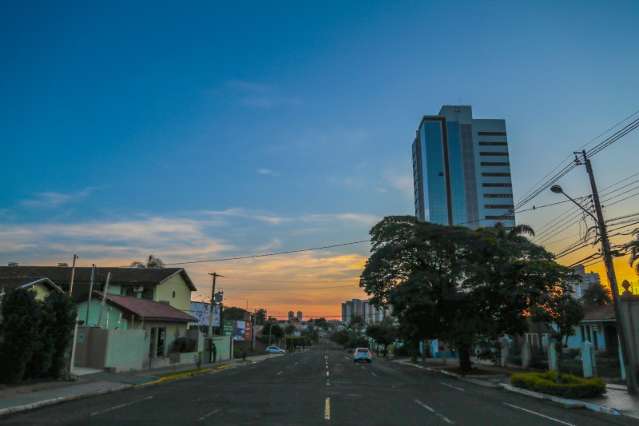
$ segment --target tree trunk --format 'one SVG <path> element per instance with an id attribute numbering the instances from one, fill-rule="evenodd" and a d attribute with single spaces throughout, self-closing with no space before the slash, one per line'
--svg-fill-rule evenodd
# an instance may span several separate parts
<path id="1" fill-rule="evenodd" d="M 459 347 L 459 365 L 461 373 L 466 373 L 470 371 L 472 365 L 470 357 L 470 345 L 463 345 Z"/>

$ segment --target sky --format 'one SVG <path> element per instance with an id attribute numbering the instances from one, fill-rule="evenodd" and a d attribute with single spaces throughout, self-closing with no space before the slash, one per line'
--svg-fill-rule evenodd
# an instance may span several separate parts
<path id="1" fill-rule="evenodd" d="M 476 118 L 504 118 L 507 123 L 515 198 L 521 198 L 539 179 L 573 151 L 639 108 L 639 57 L 637 53 L 639 3 L 631 0 L 606 3 L 591 1 L 479 2 L 383 1 L 353 2 L 243 2 L 231 5 L 214 2 L 2 2 L 0 9 L 0 136 L 2 155 L 0 203 L 0 264 L 15 261 L 25 265 L 67 263 L 76 252 L 81 265 L 124 266 L 153 254 L 170 263 L 297 249 L 367 239 L 370 227 L 385 215 L 413 214 L 411 145 L 420 117 L 438 112 L 441 104 L 471 104 Z M 223 274 L 217 285 L 225 290 L 226 304 L 265 309 L 278 317 L 300 309 L 308 316 L 339 316 L 341 300 L 365 296 L 356 284 L 369 251 L 367 243 L 341 248 L 260 259 L 185 265 L 199 289 L 193 299 L 204 299 L 210 291 L 209 271 Z M 639 130 L 592 159 L 598 181 L 603 188 L 635 172 Z M 568 207 L 563 205 L 518 214 L 517 221 L 539 229 Z M 581 166 L 560 181 L 568 193 L 580 195 L 588 191 L 585 172 Z M 546 242 L 551 250 L 559 250 L 579 238 L 579 224 Z M 605 210 L 608 218 L 636 212 L 639 202 L 635 197 Z M 625 259 L 618 259 L 619 275 L 637 281 Z M 558 200 L 547 191 L 532 202 L 538 205 Z M 561 260 L 570 264 L 589 253 L 587 248 Z"/>

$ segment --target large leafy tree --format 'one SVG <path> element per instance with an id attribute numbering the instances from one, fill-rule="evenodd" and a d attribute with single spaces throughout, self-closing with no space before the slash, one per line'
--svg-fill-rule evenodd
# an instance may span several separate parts
<path id="1" fill-rule="evenodd" d="M 531 243 L 523 234 L 531 234 L 533 230 L 526 226 L 519 226 L 509 230 L 501 226 L 472 230 L 467 228 L 419 222 L 412 216 L 396 216 L 385 218 L 371 229 L 372 251 L 361 277 L 360 285 L 371 295 L 374 303 L 391 304 L 403 335 L 410 335 L 413 339 L 440 338 L 456 346 L 460 356 L 460 368 L 465 371 L 470 369 L 470 347 L 481 337 L 495 338 L 504 334 L 517 334 L 525 332 L 530 311 L 550 289 L 561 284 L 569 271 L 555 262 L 552 255 L 539 246 Z"/>
<path id="2" fill-rule="evenodd" d="M 377 344 L 382 345 L 384 349 L 383 353 L 386 354 L 388 346 L 396 341 L 398 337 L 398 328 L 391 319 L 387 318 L 382 321 L 382 322 L 368 326 L 366 330 L 367 336 L 373 339 Z"/>
<path id="3" fill-rule="evenodd" d="M 581 299 L 582 303 L 586 306 L 600 306 L 612 303 L 611 292 L 609 288 L 604 286 L 599 283 L 592 283 L 584 292 Z"/>
<path id="4" fill-rule="evenodd" d="M 77 314 L 76 307 L 71 298 L 66 294 L 53 292 L 44 300 L 45 310 L 54 322 L 55 326 L 50 329 L 53 339 L 54 346 L 49 373 L 51 377 L 57 378 L 62 376 L 70 356 L 71 345 Z"/>

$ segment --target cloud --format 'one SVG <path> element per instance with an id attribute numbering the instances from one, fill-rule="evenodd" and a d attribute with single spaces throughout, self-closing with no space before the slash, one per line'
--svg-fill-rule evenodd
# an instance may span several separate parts
<path id="1" fill-rule="evenodd" d="M 408 197 L 413 197 L 414 193 L 413 180 L 410 174 L 406 173 L 386 172 L 383 177 L 383 179 L 387 186 L 397 191 Z M 388 188 L 383 187 L 384 191 L 379 192 L 385 192 Z M 378 187 L 378 191 L 380 190 Z"/>
<path id="2" fill-rule="evenodd" d="M 364 213 L 347 212 L 341 213 L 322 213 L 304 214 L 297 216 L 281 216 L 260 211 L 251 211 L 241 208 L 232 208 L 219 211 L 203 211 L 204 214 L 212 216 L 218 216 L 235 217 L 262 222 L 274 225 L 286 223 L 315 223 L 320 224 L 334 222 L 347 222 L 365 225 L 371 225 L 382 219 L 375 215 Z"/>
<path id="3" fill-rule="evenodd" d="M 23 200 L 19 203 L 24 207 L 39 208 L 55 208 L 67 204 L 79 201 L 87 197 L 98 189 L 94 187 L 89 187 L 77 192 L 64 193 L 60 192 L 42 192 L 34 194 L 32 198 Z"/>
<path id="4" fill-rule="evenodd" d="M 283 106 L 297 106 L 303 104 L 299 98 L 283 95 L 276 87 L 266 84 L 256 82 L 239 80 L 229 80 L 226 85 L 229 90 L 236 96 L 240 105 L 251 108 L 258 109 L 270 109 Z"/>
<path id="5" fill-rule="evenodd" d="M 257 173 L 261 175 L 272 176 L 279 176 L 279 173 L 267 168 L 260 168 L 256 170 Z"/>

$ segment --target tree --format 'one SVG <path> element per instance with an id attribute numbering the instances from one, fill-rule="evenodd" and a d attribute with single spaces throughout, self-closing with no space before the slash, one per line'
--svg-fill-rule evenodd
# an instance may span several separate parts
<path id="1" fill-rule="evenodd" d="M 61 377 L 65 370 L 67 355 L 70 356 L 69 351 L 75 325 L 77 314 L 76 307 L 71 298 L 66 294 L 56 292 L 52 292 L 45 300 L 44 304 L 54 321 L 55 326 L 51 328 L 50 333 L 53 335 L 54 347 L 49 374 L 52 377 L 57 378 Z"/>
<path id="2" fill-rule="evenodd" d="M 360 332 L 364 329 L 365 325 L 366 325 L 362 317 L 357 315 L 354 315 L 351 319 L 351 320 L 349 324 L 349 328 L 354 331 L 359 333 Z"/>
<path id="3" fill-rule="evenodd" d="M 297 330 L 295 326 L 291 324 L 288 324 L 284 329 L 285 335 L 289 336 L 295 334 L 293 333 Z"/>
<path id="4" fill-rule="evenodd" d="M 25 375 L 26 369 L 36 348 L 36 341 L 38 337 L 38 325 L 41 314 L 41 305 L 35 299 L 35 292 L 25 289 L 16 289 L 7 293 L 2 300 L 2 322 L 0 326 L 0 332 L 3 338 L 0 348 L 0 375 L 6 383 L 19 383 Z"/>
<path id="5" fill-rule="evenodd" d="M 264 325 L 265 321 L 266 321 L 267 312 L 265 309 L 261 308 L 255 312 L 255 323 L 258 325 Z"/>
<path id="6" fill-rule="evenodd" d="M 52 366 L 55 349 L 55 328 L 57 327 L 56 316 L 51 303 L 46 303 L 46 298 L 44 303 L 38 303 L 41 307 L 36 329 L 37 335 L 35 342 L 33 354 L 27 367 L 26 373 L 28 377 L 35 378 L 44 377 L 48 375 Z"/>
<path id="7" fill-rule="evenodd" d="M 233 320 L 238 321 L 247 320 L 249 317 L 249 312 L 244 309 L 237 307 L 225 307 L 223 312 L 224 320 Z"/>
<path id="8" fill-rule="evenodd" d="M 278 324 L 276 320 L 270 320 L 265 322 L 262 330 L 262 336 L 268 339 L 270 334 L 270 342 L 276 342 L 280 340 L 284 335 L 284 331 L 280 325 Z"/>
<path id="9" fill-rule="evenodd" d="M 470 348 L 481 338 L 495 339 L 504 334 L 519 334 L 526 331 L 528 313 L 550 289 L 563 282 L 570 270 L 555 263 L 552 255 L 543 248 L 530 242 L 525 236 L 533 230 L 523 225 L 507 230 L 502 226 L 473 230 L 461 227 L 419 222 L 412 216 L 392 216 L 385 218 L 371 229 L 372 251 L 361 277 L 360 284 L 368 294 L 372 295 L 371 302 L 380 305 L 391 304 L 403 335 L 409 334 L 412 339 L 436 338 L 444 340 L 457 348 L 460 359 L 460 369 L 465 372 L 471 369 Z"/>
<path id="10" fill-rule="evenodd" d="M 638 275 L 639 273 L 639 233 L 635 229 L 636 234 L 635 235 L 635 239 L 626 244 L 625 248 L 629 253 L 629 265 L 634 268 Z"/>
<path id="11" fill-rule="evenodd" d="M 599 283 L 594 283 L 586 289 L 583 294 L 581 300 L 585 306 L 600 306 L 612 303 L 611 293 L 609 288 L 604 286 Z"/>
<path id="12" fill-rule="evenodd" d="M 164 268 L 165 266 L 164 262 L 159 258 L 151 254 L 148 258 L 147 261 L 146 267 L 149 268 Z"/>
<path id="13" fill-rule="evenodd" d="M 574 328 L 582 320 L 584 315 L 582 305 L 572 297 L 566 286 L 558 285 L 546 294 L 542 296 L 541 300 L 531 310 L 533 320 L 539 322 L 544 322 L 549 323 L 557 353 L 561 354 L 562 345 L 565 339 L 574 333 Z M 560 356 L 558 356 L 557 363 L 557 368 L 560 374 L 561 370 Z M 558 374 L 557 381 L 561 380 Z"/>
<path id="14" fill-rule="evenodd" d="M 380 323 L 371 325 L 367 327 L 366 332 L 367 336 L 373 339 L 377 344 L 382 345 L 384 349 L 383 352 L 385 357 L 387 352 L 388 346 L 396 341 L 398 337 L 398 330 L 396 326 L 391 319 L 386 318 Z"/>

